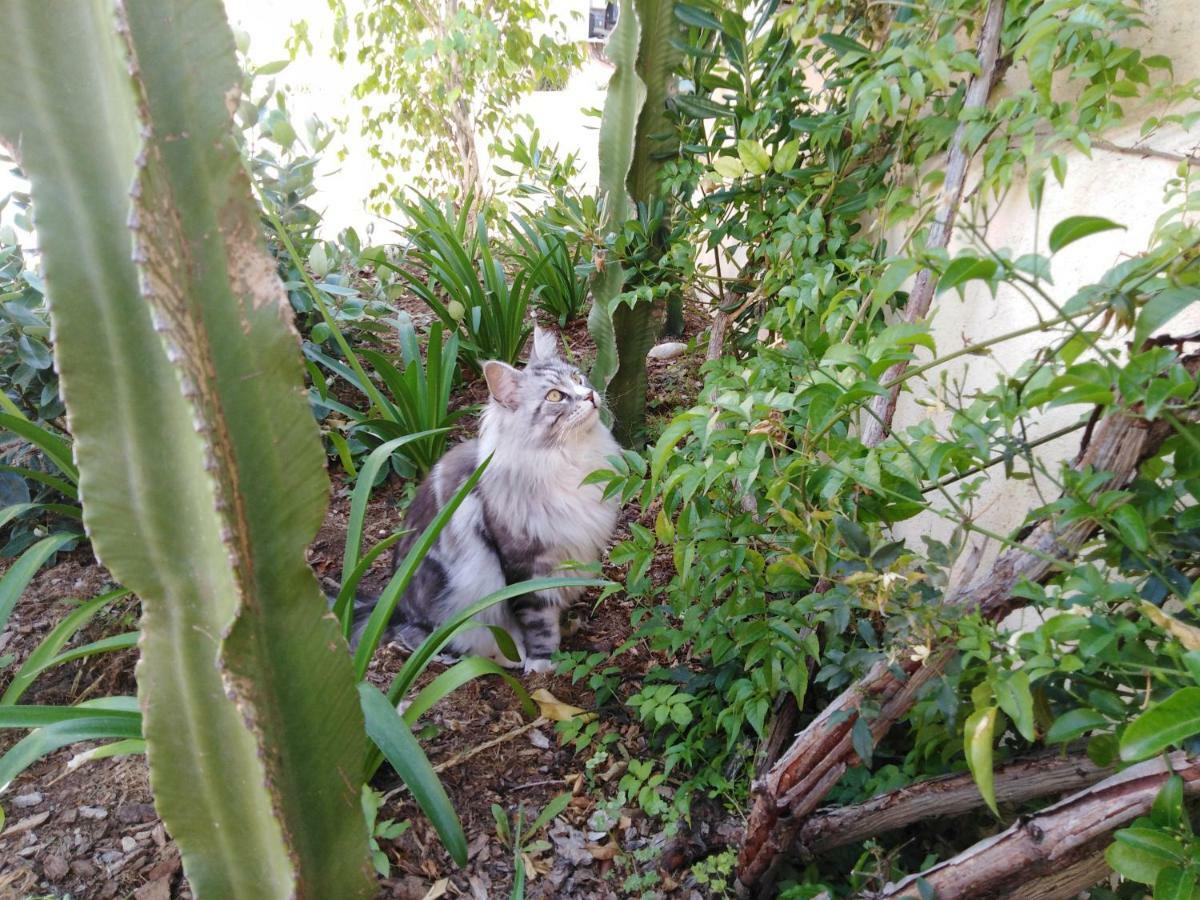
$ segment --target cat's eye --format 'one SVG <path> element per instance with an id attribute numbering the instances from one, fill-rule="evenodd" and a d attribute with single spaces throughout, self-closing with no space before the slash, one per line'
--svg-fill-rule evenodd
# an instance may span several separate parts
<path id="1" fill-rule="evenodd" d="M 559 402 L 564 399 L 564 394 L 558 390 L 552 388 L 546 395 L 546 400 L 550 402 Z"/>

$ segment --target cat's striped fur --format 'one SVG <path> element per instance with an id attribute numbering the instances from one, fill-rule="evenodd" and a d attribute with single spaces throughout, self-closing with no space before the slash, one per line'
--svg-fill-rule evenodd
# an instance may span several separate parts
<path id="1" fill-rule="evenodd" d="M 612 533 L 618 512 L 615 502 L 602 500 L 601 487 L 581 484 L 586 475 L 609 464 L 605 460 L 620 449 L 598 416 L 599 398 L 578 369 L 559 357 L 555 335 L 535 330 L 529 361 L 522 371 L 493 360 L 483 365 L 491 396 L 482 417 L 478 438 L 454 446 L 437 464 L 420 487 L 404 523 L 409 533 L 395 548 L 394 565 L 403 559 L 412 543 L 486 456 L 493 455 L 487 470 L 439 536 L 400 601 L 387 637 L 413 649 L 446 618 L 510 583 L 564 572 L 564 564 L 598 562 Z M 560 642 L 560 610 L 578 595 L 574 588 L 528 594 L 489 608 L 477 620 L 506 629 L 520 650 L 526 671 L 544 671 Z M 447 648 L 454 655 L 484 655 L 506 663 L 490 630 L 482 626 L 461 633 Z M 364 622 L 375 602 L 359 603 L 355 618 Z"/>

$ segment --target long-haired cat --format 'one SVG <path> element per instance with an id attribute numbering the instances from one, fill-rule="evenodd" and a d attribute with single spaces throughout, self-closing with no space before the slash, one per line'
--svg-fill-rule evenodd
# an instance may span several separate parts
<path id="1" fill-rule="evenodd" d="M 607 466 L 606 458 L 619 452 L 618 445 L 599 417 L 600 398 L 577 368 L 559 357 L 555 334 L 535 328 L 529 360 L 523 371 L 494 360 L 482 365 L 490 393 L 477 438 L 456 445 L 436 464 L 418 490 L 405 522 L 409 534 L 396 546 L 392 566 L 398 565 L 417 537 L 485 458 L 493 458 L 476 486 L 449 520 L 400 600 L 386 636 L 412 649 L 449 617 L 509 583 L 564 573 L 564 563 L 592 563 L 598 561 L 612 533 L 618 513 L 616 502 L 603 499 L 600 486 L 581 484 L 589 473 Z M 514 638 L 528 672 L 546 671 L 560 642 L 560 612 L 580 591 L 567 588 L 524 595 L 496 605 L 477 617 L 482 624 L 501 626 Z M 445 649 L 456 655 L 483 655 L 506 663 L 490 629 L 481 626 L 460 633 Z M 356 605 L 356 619 L 364 623 L 374 605 L 374 600 Z"/>

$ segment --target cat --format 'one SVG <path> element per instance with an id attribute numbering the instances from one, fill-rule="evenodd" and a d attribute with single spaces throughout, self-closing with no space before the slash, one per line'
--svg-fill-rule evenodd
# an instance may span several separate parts
<path id="1" fill-rule="evenodd" d="M 399 601 L 385 637 L 413 649 L 450 616 L 509 584 L 532 578 L 566 574 L 564 563 L 597 563 L 614 530 L 618 512 L 617 501 L 603 499 L 601 486 L 581 483 L 590 472 L 608 467 L 607 458 L 619 452 L 618 444 L 600 418 L 601 399 L 577 367 L 560 358 L 556 334 L 535 327 L 530 354 L 523 371 L 496 360 L 482 365 L 490 396 L 480 422 L 478 437 L 453 446 L 437 463 L 420 486 L 406 518 L 407 534 L 394 548 L 393 571 L 419 535 L 485 458 L 492 457 L 487 469 L 440 534 Z M 577 587 L 526 594 L 493 606 L 475 618 L 482 624 L 500 626 L 511 635 L 521 655 L 521 663 L 510 661 L 502 653 L 491 630 L 483 626 L 460 632 L 443 650 L 455 656 L 481 655 L 511 666 L 523 664 L 525 672 L 543 672 L 553 667 L 550 658 L 560 645 L 560 612 L 581 593 Z M 356 602 L 355 618 L 361 628 L 374 606 L 374 599 Z"/>

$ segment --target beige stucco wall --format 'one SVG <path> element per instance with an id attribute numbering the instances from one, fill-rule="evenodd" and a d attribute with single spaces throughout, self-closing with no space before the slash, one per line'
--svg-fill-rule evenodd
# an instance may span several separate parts
<path id="1" fill-rule="evenodd" d="M 1054 224 L 1071 215 L 1100 215 L 1127 226 L 1127 230 L 1100 233 L 1066 248 L 1053 258 L 1051 294 L 1059 305 L 1122 259 L 1145 249 L 1156 219 L 1164 211 L 1163 186 L 1176 173 L 1177 161 L 1094 148 L 1090 158 L 1075 150 L 1068 151 L 1069 168 L 1065 187 L 1049 178 L 1040 216 L 1031 212 L 1025 184 L 1016 184 L 1004 202 L 995 208 L 985 232 L 990 246 L 1010 249 L 1015 256 L 1034 251 L 1048 253 L 1047 238 Z M 973 283 L 962 301 L 954 291 L 934 298 L 934 332 L 939 354 L 1022 328 L 1055 314 L 1043 300 L 1032 305 L 1013 290 L 1001 290 L 994 299 L 982 283 Z M 1173 59 L 1177 81 L 1200 78 L 1200 3 L 1195 0 L 1150 0 L 1145 4 L 1149 28 L 1123 38 L 1147 54 L 1163 54 Z M 1004 480 L 1002 467 L 997 467 L 972 510 L 979 525 L 1004 534 L 1019 526 L 1027 510 L 1041 503 L 1031 482 Z M 944 367 L 952 380 L 961 380 L 968 390 L 989 388 L 1046 344 L 1045 337 L 1035 334 L 996 346 L 991 356 L 966 357 Z M 1163 110 L 1153 107 L 1127 108 L 1125 124 L 1104 137 L 1117 147 L 1149 149 L 1174 154 L 1196 154 L 1200 147 L 1200 129 L 1188 134 L 1169 126 L 1143 140 L 1138 136 L 1143 121 Z M 897 533 L 917 545 L 923 533 L 946 539 L 955 523 L 934 515 L 925 515 L 897 527 Z M 895 419 L 902 426 L 930 416 L 940 427 L 949 421 L 949 412 L 904 398 Z M 1032 430 L 1030 436 L 1045 435 L 1078 420 L 1087 410 L 1077 406 L 1052 409 Z M 1049 462 L 1073 457 L 1079 448 L 1078 432 L 1038 448 L 1037 455 Z M 1172 322 L 1169 330 L 1179 334 L 1200 328 L 1200 304 Z M 932 378 L 917 387 L 916 396 L 936 405 L 936 381 Z M 970 243 L 956 236 L 951 252 Z M 1052 485 L 1045 485 L 1047 500 L 1057 495 Z M 1020 72 L 1010 72 L 1009 79 L 1020 78 Z"/>

